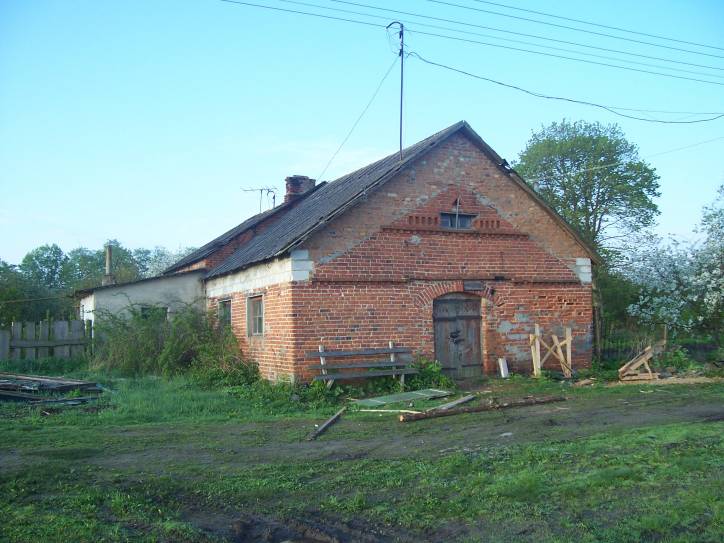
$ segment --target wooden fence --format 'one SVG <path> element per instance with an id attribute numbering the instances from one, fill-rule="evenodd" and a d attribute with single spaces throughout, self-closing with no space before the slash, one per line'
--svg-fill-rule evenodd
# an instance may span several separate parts
<path id="1" fill-rule="evenodd" d="M 17 360 L 21 359 L 30 360 L 49 357 L 66 358 L 80 356 L 90 344 L 91 328 L 91 321 L 69 320 L 54 320 L 56 321 L 26 322 L 12 322 L 10 330 L 0 330 L 0 360 L 11 359 Z"/>

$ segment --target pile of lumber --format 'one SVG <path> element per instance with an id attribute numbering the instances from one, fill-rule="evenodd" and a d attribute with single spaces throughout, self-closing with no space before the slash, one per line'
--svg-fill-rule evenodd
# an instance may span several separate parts
<path id="1" fill-rule="evenodd" d="M 89 397 L 59 398 L 55 394 L 77 391 L 101 393 L 103 389 L 98 383 L 94 382 L 63 378 L 7 373 L 0 373 L 0 401 L 6 401 L 35 403 L 59 403 L 75 405 L 96 399 L 95 395 Z M 48 394 L 55 395 L 48 398 Z"/>
<path id="2" fill-rule="evenodd" d="M 649 362 L 652 358 L 654 354 L 654 350 L 650 344 L 645 349 L 624 365 L 618 370 L 619 378 L 622 381 L 655 380 L 659 379 L 659 374 L 652 371 Z"/>
<path id="3" fill-rule="evenodd" d="M 0 390 L 15 391 L 38 392 L 52 392 L 56 393 L 65 392 L 76 390 L 85 391 L 103 391 L 98 383 L 86 381 L 65 378 L 5 373 L 0 373 Z"/>

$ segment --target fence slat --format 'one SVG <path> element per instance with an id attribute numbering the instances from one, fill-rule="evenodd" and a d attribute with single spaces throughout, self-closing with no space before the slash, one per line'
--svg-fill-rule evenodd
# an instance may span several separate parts
<path id="1" fill-rule="evenodd" d="M 12 338 L 14 340 L 22 340 L 22 322 L 12 322 L 11 326 Z M 20 348 L 12 348 L 11 350 L 10 359 L 17 360 L 21 359 L 22 349 Z"/>
<path id="2" fill-rule="evenodd" d="M 69 325 L 68 321 L 55 321 L 53 325 L 54 340 L 58 341 L 68 339 Z M 53 348 L 53 356 L 59 358 L 69 358 L 70 354 L 70 348 L 67 346 L 57 346 Z"/>
<path id="3" fill-rule="evenodd" d="M 35 322 L 25 322 L 25 341 L 35 341 L 36 337 L 36 326 Z M 30 360 L 35 360 L 36 356 L 36 348 L 32 347 L 27 347 L 25 350 L 25 359 Z"/>
<path id="4" fill-rule="evenodd" d="M 82 340 L 84 337 L 84 323 L 79 320 L 71 320 L 70 323 L 70 333 L 69 338 L 73 340 Z M 72 345 L 70 348 L 70 355 L 73 357 L 81 356 L 83 354 L 85 347 L 84 345 Z"/>
<path id="5" fill-rule="evenodd" d="M 38 340 L 43 341 L 47 341 L 49 338 L 49 331 L 50 329 L 49 322 L 47 320 L 39 322 Z M 37 350 L 37 358 L 47 358 L 49 355 L 49 349 L 46 347 L 38 347 Z"/>
<path id="6" fill-rule="evenodd" d="M 10 358 L 10 341 L 11 335 L 10 331 L 6 330 L 0 330 L 0 360 L 6 360 Z"/>

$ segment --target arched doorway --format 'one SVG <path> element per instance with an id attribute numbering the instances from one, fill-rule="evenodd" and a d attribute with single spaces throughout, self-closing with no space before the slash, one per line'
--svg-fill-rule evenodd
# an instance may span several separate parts
<path id="1" fill-rule="evenodd" d="M 466 379 L 483 376 L 481 329 L 481 298 L 475 295 L 462 293 L 453 293 L 441 296 L 433 301 L 433 315 L 435 350 L 435 358 L 442 366 L 444 373 L 450 377 L 457 379 Z"/>

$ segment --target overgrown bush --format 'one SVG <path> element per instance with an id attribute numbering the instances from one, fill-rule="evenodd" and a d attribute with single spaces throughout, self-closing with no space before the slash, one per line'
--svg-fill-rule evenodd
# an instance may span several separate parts
<path id="1" fill-rule="evenodd" d="M 690 357 L 686 350 L 678 346 L 674 346 L 656 360 L 656 366 L 661 368 L 672 367 L 679 371 L 683 371 L 698 368 L 700 368 L 700 365 Z"/>
<path id="2" fill-rule="evenodd" d="M 258 380 L 259 376 L 256 365 L 243 359 L 237 343 L 230 329 L 219 326 L 211 316 L 191 306 L 186 306 L 168 319 L 164 308 L 148 308 L 131 304 L 120 314 L 105 312 L 98 314 L 95 324 L 93 365 L 99 369 L 124 375 L 139 375 L 152 374 L 168 376 L 187 373 L 196 381 L 206 386 L 247 384 Z"/>
<path id="3" fill-rule="evenodd" d="M 440 362 L 421 357 L 416 360 L 414 366 L 419 372 L 418 374 L 407 376 L 406 381 L 406 388 L 409 390 L 417 390 L 427 388 L 432 388 L 455 389 L 456 385 L 451 378 L 443 374 Z"/>

